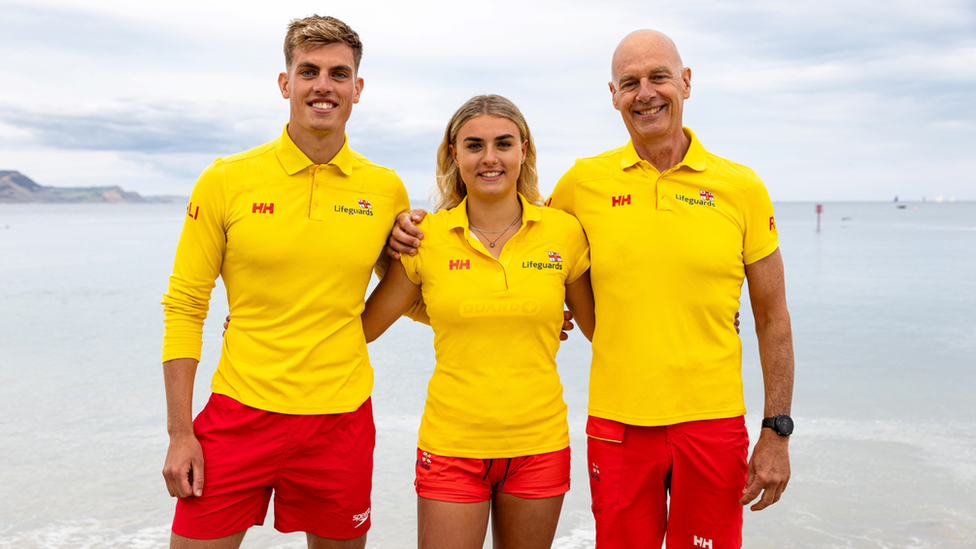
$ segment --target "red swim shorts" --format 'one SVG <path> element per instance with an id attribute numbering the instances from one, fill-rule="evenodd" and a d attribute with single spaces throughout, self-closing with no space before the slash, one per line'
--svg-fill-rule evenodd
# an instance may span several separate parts
<path id="1" fill-rule="evenodd" d="M 668 548 L 724 549 L 741 547 L 742 517 L 743 509 L 739 502 L 747 475 L 748 436 L 743 417 L 688 422 L 668 426 L 650 427 L 634 426 L 590 416 L 587 424 L 589 472 L 593 514 L 596 520 L 597 546 L 601 549 L 660 549 L 666 535 Z"/>
<path id="2" fill-rule="evenodd" d="M 513 495 L 521 498 L 538 499 L 566 494 L 570 486 L 570 447 L 561 450 L 542 454 L 511 458 L 477 459 L 440 456 L 418 449 L 417 453 L 415 486 L 419 496 L 434 500 L 461 503 L 472 503 L 490 500 L 494 491 Z"/>
<path id="3" fill-rule="evenodd" d="M 218 539 L 263 523 L 273 491 L 275 528 L 283 533 L 301 531 L 332 539 L 351 539 L 365 534 L 370 527 L 370 500 L 375 432 L 370 399 L 351 413 L 314 415 L 288 415 L 260 410 L 246 406 L 227 396 L 213 394 L 205 408 L 194 420 L 194 431 L 203 448 L 205 482 L 202 496 L 178 499 L 172 530 L 178 535 L 195 539 Z"/>

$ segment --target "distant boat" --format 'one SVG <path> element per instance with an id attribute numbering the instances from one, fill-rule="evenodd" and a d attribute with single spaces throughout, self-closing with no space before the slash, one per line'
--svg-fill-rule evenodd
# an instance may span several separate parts
<path id="1" fill-rule="evenodd" d="M 896 207 L 899 209 L 906 209 L 906 205 L 902 204 L 901 204 Z"/>

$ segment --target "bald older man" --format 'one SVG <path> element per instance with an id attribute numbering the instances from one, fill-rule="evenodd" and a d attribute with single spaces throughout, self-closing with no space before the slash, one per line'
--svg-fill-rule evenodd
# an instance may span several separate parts
<path id="1" fill-rule="evenodd" d="M 772 205 L 760 178 L 750 169 L 707 152 L 692 131 L 682 125 L 684 101 L 691 96 L 691 70 L 684 66 L 673 42 L 660 32 L 641 30 L 626 36 L 614 52 L 609 90 L 631 138 L 625 146 L 576 162 L 558 183 L 548 204 L 578 216 L 591 245 L 591 277 L 596 305 L 587 430 L 589 472 L 598 548 L 659 549 L 666 538 L 668 548 L 725 548 L 742 546 L 742 507 L 761 497 L 751 508 L 758 511 L 778 501 L 790 477 L 788 449 L 793 378 L 792 334 L 785 296 L 784 274 Z M 736 313 L 744 277 L 748 279 L 766 391 L 763 428 L 749 461 L 741 374 L 741 343 L 730 319 Z M 397 250 L 411 254 L 420 241 L 402 213 L 400 223 L 411 236 L 395 230 Z"/>

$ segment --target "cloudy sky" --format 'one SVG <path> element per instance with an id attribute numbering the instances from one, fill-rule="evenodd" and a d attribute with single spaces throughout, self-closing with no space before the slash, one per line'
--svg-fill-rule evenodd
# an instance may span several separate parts
<path id="1" fill-rule="evenodd" d="M 276 86 L 277 74 L 283 69 L 282 38 L 289 19 L 315 13 L 338 16 L 358 31 L 364 43 L 364 94 L 347 128 L 353 149 L 399 172 L 413 198 L 425 198 L 433 180 L 434 152 L 448 117 L 466 98 L 479 93 L 502 93 L 521 107 L 537 139 L 544 194 L 574 160 L 626 143 L 627 135 L 608 91 L 610 53 L 627 31 L 653 27 L 673 37 L 692 72 L 692 96 L 685 106 L 685 121 L 712 152 L 753 167 L 764 180 L 774 201 L 811 200 L 976 199 L 976 3 L 971 0 L 670 1 L 504 0 L 489 2 L 359 0 L 345 3 L 282 0 L 260 4 L 214 0 L 0 1 L 0 169 L 18 169 L 44 186 L 118 185 L 145 194 L 188 194 L 197 175 L 214 158 L 256 146 L 279 135 L 289 111 Z"/>

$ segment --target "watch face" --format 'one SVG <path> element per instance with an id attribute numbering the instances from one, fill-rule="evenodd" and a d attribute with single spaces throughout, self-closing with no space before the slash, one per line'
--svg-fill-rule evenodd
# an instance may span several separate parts
<path id="1" fill-rule="evenodd" d="M 794 426 L 792 420 L 789 416 L 785 415 L 780 415 L 775 418 L 775 430 L 778 434 L 786 436 L 792 434 Z"/>

